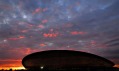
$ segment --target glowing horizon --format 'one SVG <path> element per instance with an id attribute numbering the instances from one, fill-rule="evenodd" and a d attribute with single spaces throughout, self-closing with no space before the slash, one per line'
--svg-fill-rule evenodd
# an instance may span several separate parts
<path id="1" fill-rule="evenodd" d="M 118 66 L 119 62 L 119 10 L 119 0 L 0 0 L 0 68 L 5 67 L 13 67 L 11 68 L 18 67 L 22 67 L 22 65 L 21 60 L 27 55 L 36 52 L 48 50 L 73 50 L 87 52 L 97 55 L 101 56 L 108 59 L 113 62 Z"/>
<path id="2" fill-rule="evenodd" d="M 7 70 L 11 69 L 15 70 L 22 69 L 26 69 L 22 66 L 17 66 L 19 67 L 1 67 L 0 70 L 2 69 Z"/>
<path id="3" fill-rule="evenodd" d="M 23 66 L 18 66 L 20 67 L 1 67 L 0 70 L 4 69 L 5 70 L 9 70 L 10 69 L 14 70 L 25 69 Z M 118 65 L 113 66 L 119 68 L 119 65 Z"/>

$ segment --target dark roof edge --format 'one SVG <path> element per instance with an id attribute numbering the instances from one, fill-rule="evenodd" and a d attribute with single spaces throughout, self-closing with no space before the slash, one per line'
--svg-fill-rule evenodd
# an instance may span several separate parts
<path id="1" fill-rule="evenodd" d="M 97 55 L 85 52 L 72 50 L 45 50 L 47 51 L 36 52 L 28 55 L 22 59 L 22 63 L 24 67 L 24 64 L 23 64 L 27 57 L 31 56 L 35 54 L 44 54 L 56 52 L 63 52 L 68 53 L 66 52 L 72 53 L 70 52 L 79 53 L 85 55 L 90 55 L 91 57 L 95 57 L 103 60 L 109 63 L 113 66 L 115 65 L 113 62 L 105 58 L 98 56 Z"/>

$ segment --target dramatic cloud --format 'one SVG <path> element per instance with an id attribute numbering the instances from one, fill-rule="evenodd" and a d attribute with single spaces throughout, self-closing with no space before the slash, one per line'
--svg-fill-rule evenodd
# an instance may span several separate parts
<path id="1" fill-rule="evenodd" d="M 65 0 L 0 0 L 0 66 L 5 67 L 6 67 L 6 65 L 10 66 L 11 62 L 14 64 L 21 66 L 20 62 L 24 56 L 25 56 L 31 53 L 46 50 L 60 50 L 58 49 L 65 50 L 72 50 L 88 52 L 102 56 L 111 60 L 118 65 L 119 61 L 119 57 L 118 53 L 119 49 L 119 23 L 119 1 L 117 0 Z M 6 60 L 7 64 L 3 61 Z M 14 67 L 12 64 L 11 67 L 13 66 Z"/>

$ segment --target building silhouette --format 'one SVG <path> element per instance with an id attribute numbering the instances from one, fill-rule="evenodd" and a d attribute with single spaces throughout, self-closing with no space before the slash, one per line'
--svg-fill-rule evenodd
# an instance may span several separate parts
<path id="1" fill-rule="evenodd" d="M 73 70 L 82 71 L 119 71 L 118 68 L 113 67 L 115 64 L 109 60 L 99 56 L 92 54 L 84 52 L 77 51 L 65 50 L 48 50 L 50 51 L 45 51 L 33 53 L 23 58 L 22 63 L 25 68 L 30 71 L 53 71 L 51 70 L 59 71 L 63 71 L 70 70 L 75 71 Z"/>

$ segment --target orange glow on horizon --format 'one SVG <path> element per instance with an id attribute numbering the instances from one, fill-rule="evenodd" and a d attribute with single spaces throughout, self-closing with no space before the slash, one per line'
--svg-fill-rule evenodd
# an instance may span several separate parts
<path id="1" fill-rule="evenodd" d="M 16 60 L 12 59 L 8 59 L 6 60 L 0 60 L 1 64 L 0 65 L 0 69 L 8 69 L 6 70 L 11 69 L 25 69 L 22 65 L 21 61 L 23 60 Z"/>
<path id="2" fill-rule="evenodd" d="M 119 64 L 117 64 L 115 65 L 113 66 L 119 68 Z"/>
<path id="3" fill-rule="evenodd" d="M 6 70 L 11 69 L 26 69 L 20 64 L 2 64 L 4 65 L 0 65 L 0 69 L 8 69 Z"/>
<path id="4" fill-rule="evenodd" d="M 15 66 L 17 67 L 13 66 L 14 67 L 10 66 L 12 67 L 0 67 L 0 71 L 2 69 L 6 70 L 13 69 L 14 70 L 25 69 L 23 66 Z M 119 68 L 119 65 L 118 64 L 113 67 L 115 67 Z"/>
<path id="5" fill-rule="evenodd" d="M 14 70 L 25 69 L 23 66 L 18 66 L 20 67 L 0 67 L 0 71 L 2 69 L 6 70 L 13 69 Z"/>

